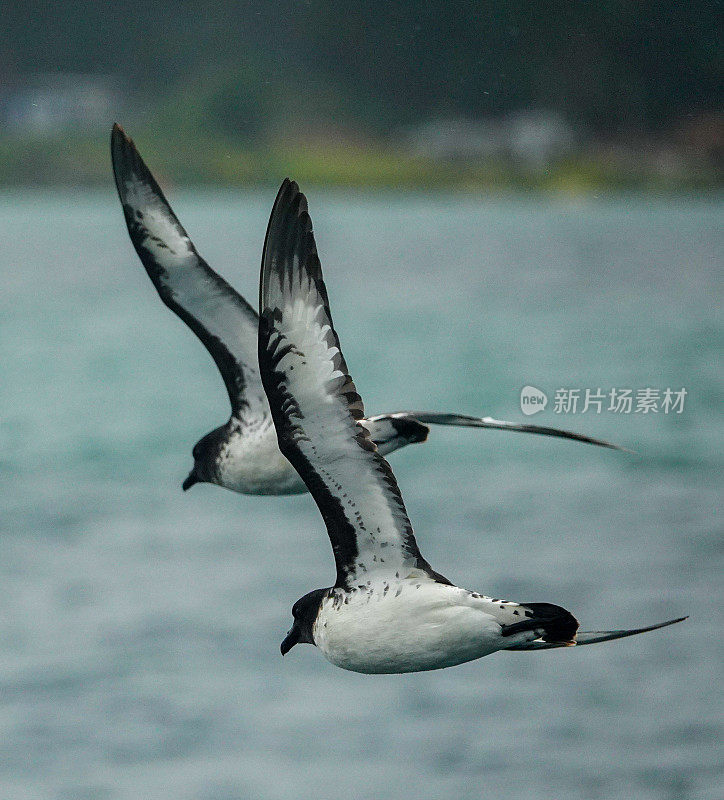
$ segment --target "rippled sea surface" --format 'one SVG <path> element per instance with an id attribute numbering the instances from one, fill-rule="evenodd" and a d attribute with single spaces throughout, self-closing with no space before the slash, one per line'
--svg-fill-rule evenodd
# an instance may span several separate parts
<path id="1" fill-rule="evenodd" d="M 337 670 L 308 645 L 279 656 L 293 601 L 309 590 L 333 582 L 334 564 L 318 512 L 309 497 L 255 498 L 203 485 L 181 492 L 195 440 L 228 417 L 227 401 L 218 372 L 197 339 L 160 303 L 128 240 L 117 201 L 108 193 L 0 195 L 0 799 L 5 800 L 208 800 L 326 798 L 716 800 L 722 796 L 722 537 L 716 509 L 721 496 L 721 325 L 722 206 L 714 201 L 479 199 L 471 197 L 308 192 L 337 330 L 368 413 L 409 409 L 456 411 L 520 420 L 519 389 L 528 384 L 548 393 L 549 405 L 533 420 L 608 438 L 638 451 L 633 456 L 566 442 L 499 432 L 434 429 L 428 442 L 391 456 L 422 551 L 436 568 L 462 586 L 518 601 L 551 601 L 571 609 L 585 628 L 632 627 L 690 613 L 684 624 L 620 642 L 540 653 L 503 653 L 438 673 L 370 677 Z M 255 305 L 261 245 L 275 189 L 247 194 L 170 194 L 173 205 L 206 259 Z M 687 388 L 683 413 L 554 413 L 556 388 Z"/>

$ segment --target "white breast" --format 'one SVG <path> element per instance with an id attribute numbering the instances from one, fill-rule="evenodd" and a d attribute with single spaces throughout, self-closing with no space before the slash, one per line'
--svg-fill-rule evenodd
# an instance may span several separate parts
<path id="1" fill-rule="evenodd" d="M 246 494 L 269 495 L 303 493 L 307 491 L 303 482 L 288 460 L 283 456 L 278 447 L 275 429 L 271 423 L 258 431 L 239 431 L 232 434 L 219 459 L 220 485 L 233 491 Z"/>
<path id="2" fill-rule="evenodd" d="M 487 600 L 457 587 L 440 584 L 427 579 L 408 578 L 394 583 L 346 592 L 339 590 L 323 602 L 314 629 L 315 643 L 329 661 L 342 668 L 363 673 L 392 673 L 431 670 L 455 665 L 484 656 L 512 643 L 500 636 L 501 628 L 494 615 L 484 609 L 492 604 Z"/>

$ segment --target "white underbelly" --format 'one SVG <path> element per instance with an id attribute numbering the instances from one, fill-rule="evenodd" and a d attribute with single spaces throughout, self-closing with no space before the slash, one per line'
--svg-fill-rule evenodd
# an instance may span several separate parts
<path id="1" fill-rule="evenodd" d="M 276 435 L 272 426 L 270 431 L 259 437 L 251 436 L 242 436 L 231 438 L 219 462 L 222 486 L 238 493 L 261 495 L 280 495 L 305 493 L 307 489 L 300 477 L 289 461 L 284 457 L 278 447 Z"/>
<path id="2" fill-rule="evenodd" d="M 500 635 L 500 626 L 491 615 L 478 608 L 456 602 L 465 590 L 429 582 L 403 581 L 396 586 L 392 584 L 386 594 L 381 589 L 368 592 L 359 589 L 349 595 L 347 604 L 326 600 L 314 628 L 315 643 L 329 661 L 342 668 L 363 673 L 396 673 L 431 670 L 457 665 L 489 654 L 508 644 Z"/>

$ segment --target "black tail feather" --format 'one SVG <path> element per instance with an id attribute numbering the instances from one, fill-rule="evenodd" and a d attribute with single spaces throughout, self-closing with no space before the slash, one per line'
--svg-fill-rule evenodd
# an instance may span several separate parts
<path id="1" fill-rule="evenodd" d="M 554 643 L 573 643 L 579 624 L 573 615 L 565 609 L 559 606 L 547 603 L 523 603 L 521 605 L 527 618 L 520 622 L 504 626 L 501 634 L 506 637 L 525 631 L 542 629 L 541 639 L 545 642 Z"/>
<path id="2" fill-rule="evenodd" d="M 389 421 L 399 436 L 403 438 L 409 443 L 417 443 L 426 441 L 429 433 L 430 429 L 415 418 L 407 417 L 390 417 Z"/>

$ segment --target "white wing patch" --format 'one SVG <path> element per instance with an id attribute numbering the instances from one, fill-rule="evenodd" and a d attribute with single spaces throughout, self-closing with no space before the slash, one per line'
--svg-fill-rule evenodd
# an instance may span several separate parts
<path id="1" fill-rule="evenodd" d="M 178 222 L 169 213 L 169 209 L 161 203 L 150 185 L 131 176 L 124 181 L 125 191 L 124 202 L 131 207 L 137 224 L 142 233 L 139 244 L 147 249 L 163 269 L 172 270 L 187 266 L 192 266 L 199 258 L 190 239 Z"/>
<path id="2" fill-rule="evenodd" d="M 286 388 L 295 400 L 298 411 L 290 406 L 288 412 L 291 423 L 297 428 L 296 443 L 328 489 L 337 499 L 346 518 L 355 531 L 357 550 L 355 561 L 355 577 L 364 583 L 364 574 L 373 571 L 405 578 L 415 566 L 415 557 L 405 551 L 404 536 L 411 527 L 403 506 L 389 495 L 388 489 L 380 480 L 379 463 L 382 459 L 371 444 L 366 432 L 350 415 L 345 400 L 336 393 L 347 380 L 346 374 L 334 365 L 340 351 L 337 346 L 329 346 L 326 341 L 331 331 L 323 304 L 309 305 L 298 299 L 291 305 L 287 305 L 282 312 L 283 325 L 276 343 L 295 342 L 295 347 L 279 360 L 277 367 L 286 377 Z M 360 446 L 357 437 L 363 438 L 365 445 Z"/>

